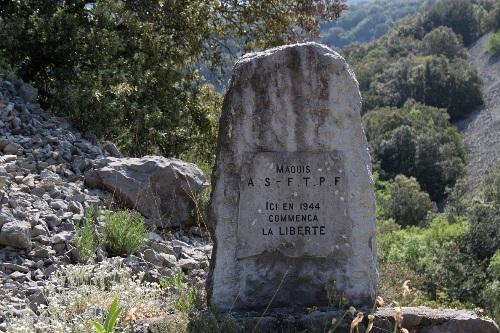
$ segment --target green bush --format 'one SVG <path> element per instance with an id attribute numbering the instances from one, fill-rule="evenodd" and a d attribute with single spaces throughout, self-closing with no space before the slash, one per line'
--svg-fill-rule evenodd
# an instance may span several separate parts
<path id="1" fill-rule="evenodd" d="M 463 299 L 455 298 L 447 294 L 446 279 L 457 271 L 443 275 L 439 265 L 447 249 L 455 245 L 467 231 L 467 221 L 462 219 L 450 224 L 444 216 L 438 216 L 430 223 L 429 227 L 411 227 L 399 230 L 393 227 L 389 228 L 386 222 L 380 223 L 377 241 L 378 245 L 378 257 L 381 275 L 380 292 L 390 301 L 401 301 L 401 284 L 406 280 L 411 280 L 413 298 L 407 300 L 407 304 L 418 305 L 428 304 L 433 306 L 440 305 L 450 305 L 457 302 L 463 304 Z M 469 269 L 473 274 L 473 265 Z M 381 233 L 380 226 L 385 231 Z M 435 274 L 439 268 L 440 274 Z"/>
<path id="2" fill-rule="evenodd" d="M 492 258 L 491 258 L 487 272 L 490 277 L 491 281 L 485 288 L 482 292 L 482 297 L 483 303 L 488 310 L 489 313 L 495 320 L 500 321 L 500 297 L 498 297 L 500 294 L 500 250 L 498 250 Z"/>
<path id="3" fill-rule="evenodd" d="M 84 219 L 76 226 L 75 231 L 75 245 L 79 252 L 79 258 L 82 263 L 87 263 L 93 260 L 95 257 L 96 252 L 100 245 L 100 241 L 99 241 L 95 232 L 95 223 L 98 212 L 97 208 L 91 205 L 85 212 Z"/>
<path id="4" fill-rule="evenodd" d="M 497 55 L 500 54 L 500 32 L 495 32 L 490 36 L 486 45 L 486 50 L 489 54 L 493 55 Z"/>
<path id="5" fill-rule="evenodd" d="M 421 191 L 420 184 L 413 178 L 408 178 L 403 175 L 397 175 L 394 180 L 387 185 L 387 196 L 382 200 L 382 214 L 385 219 L 392 219 L 398 224 L 404 227 L 408 226 L 425 225 L 428 217 L 437 211 L 436 205 L 432 201 L 427 193 Z"/>
<path id="6" fill-rule="evenodd" d="M 452 187 L 463 173 L 465 162 L 465 149 L 460 135 L 456 129 L 452 127 L 448 120 L 448 116 L 444 110 L 424 106 L 409 100 L 402 109 L 386 108 L 374 110 L 363 116 L 363 123 L 374 162 L 374 169 L 380 173 L 380 178 L 384 180 L 391 179 L 400 174 L 410 177 L 415 177 L 422 188 L 435 201 L 441 201 L 446 198 L 446 187 Z"/>
<path id="7" fill-rule="evenodd" d="M 104 240 L 104 245 L 108 253 L 112 256 L 117 256 L 133 254 L 134 253 L 141 249 L 144 244 L 148 231 L 143 218 L 139 213 L 126 210 L 122 210 L 120 211 L 106 214 L 105 223 L 103 230 Z"/>

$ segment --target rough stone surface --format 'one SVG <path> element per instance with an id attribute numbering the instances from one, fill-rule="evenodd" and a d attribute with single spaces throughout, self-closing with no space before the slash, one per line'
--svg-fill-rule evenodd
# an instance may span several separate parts
<path id="1" fill-rule="evenodd" d="M 4 224 L 0 231 L 0 244 L 24 249 L 31 247 L 31 226 L 29 223 L 21 221 L 13 221 Z"/>
<path id="2" fill-rule="evenodd" d="M 494 321 L 487 319 L 481 318 L 472 312 L 464 310 L 440 309 L 433 309 L 425 307 L 410 307 L 406 308 L 402 308 L 403 321 L 401 325 L 410 332 L 427 333 L 499 333 L 499 329 Z M 394 321 L 393 317 L 394 309 L 390 308 L 382 308 L 376 314 L 373 333 L 381 333 L 389 331 L 394 327 Z"/>
<path id="3" fill-rule="evenodd" d="M 193 204 L 193 199 L 206 185 L 206 179 L 203 173 L 196 165 L 175 159 L 171 159 L 158 156 L 148 156 L 141 158 L 110 158 L 100 161 L 96 167 L 85 174 L 87 184 L 104 189 L 112 193 L 117 199 L 128 207 L 136 209 L 148 218 L 156 221 L 156 223 L 164 227 L 169 226 L 179 226 L 188 220 L 191 215 Z"/>
<path id="4" fill-rule="evenodd" d="M 208 300 L 211 307 L 219 311 L 274 307 L 303 308 L 307 306 L 324 306 L 328 304 L 326 288 L 333 288 L 347 297 L 350 304 L 367 305 L 372 303 L 377 282 L 375 236 L 374 197 L 370 159 L 360 117 L 361 99 L 357 82 L 352 71 L 341 56 L 327 47 L 313 42 L 276 48 L 244 56 L 236 63 L 221 117 L 216 166 L 213 174 L 210 222 L 214 230 L 215 245 L 207 285 Z M 277 222 L 271 215 L 317 215 L 317 219 L 295 222 Z M 266 202 L 278 203 L 270 208 Z M 277 168 L 284 165 L 283 172 Z"/>

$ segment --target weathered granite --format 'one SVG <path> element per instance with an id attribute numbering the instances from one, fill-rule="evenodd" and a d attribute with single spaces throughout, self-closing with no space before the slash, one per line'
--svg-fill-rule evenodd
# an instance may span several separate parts
<path id="1" fill-rule="evenodd" d="M 334 289 L 336 296 L 343 295 L 354 305 L 373 304 L 377 280 L 375 238 L 374 196 L 370 160 L 366 138 L 361 127 L 361 97 L 354 74 L 341 56 L 326 46 L 314 42 L 281 47 L 246 55 L 236 63 L 221 115 L 216 164 L 212 177 L 212 191 L 210 219 L 215 243 L 207 286 L 209 306 L 218 311 L 256 309 L 270 307 L 302 308 L 309 306 L 326 306 L 329 302 L 328 289 Z M 283 214 L 288 222 L 277 222 L 272 216 L 276 208 L 278 221 Z M 299 215 L 298 222 L 290 222 L 288 215 Z M 306 221 L 302 223 L 301 215 L 306 215 Z M 308 212 L 301 204 L 308 203 Z"/>
<path id="2" fill-rule="evenodd" d="M 143 215 L 162 227 L 178 226 L 184 223 L 190 218 L 194 204 L 193 200 L 206 185 L 206 179 L 203 173 L 196 165 L 179 160 L 156 156 L 145 156 L 141 158 L 117 158 L 111 157 L 97 161 L 93 167 L 85 173 L 85 181 L 88 186 L 104 189 L 112 193 L 116 199 L 126 206 L 137 210 Z"/>
<path id="3" fill-rule="evenodd" d="M 405 307 L 401 308 L 401 313 L 403 317 L 402 327 L 407 329 L 411 333 L 499 333 L 499 329 L 496 323 L 490 319 L 481 318 L 471 311 L 450 309 L 434 309 L 423 307 Z M 392 330 L 394 323 L 393 315 L 394 313 L 394 308 L 382 308 L 377 311 L 375 317 L 373 333 L 383 333 Z"/>

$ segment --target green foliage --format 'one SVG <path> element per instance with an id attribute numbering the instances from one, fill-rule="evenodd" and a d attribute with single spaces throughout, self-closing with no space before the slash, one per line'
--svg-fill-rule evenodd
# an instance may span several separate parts
<path id="1" fill-rule="evenodd" d="M 176 156 L 186 154 L 197 160 L 212 162 L 221 98 L 200 75 L 198 69 L 204 66 L 220 73 L 222 54 L 283 44 L 318 35 L 319 19 L 335 19 L 345 7 L 341 0 L 325 4 L 309 0 L 287 1 L 280 0 L 243 2 L 236 4 L 232 1 L 159 1 L 103 0 L 91 2 L 81 0 L 61 1 L 43 0 L 8 1 L 0 10 L 0 60 L 17 69 L 21 78 L 34 84 L 38 88 L 41 104 L 57 115 L 69 117 L 78 129 L 95 133 L 98 137 L 113 140 L 126 152 L 132 155 L 143 155 L 149 153 Z"/>
<path id="2" fill-rule="evenodd" d="M 471 225 L 469 232 L 466 238 L 467 249 L 474 254 L 478 259 L 482 260 L 491 258 L 500 247 L 500 163 L 491 170 L 485 180 L 480 192 L 467 207 L 467 215 L 470 221 Z"/>
<path id="3" fill-rule="evenodd" d="M 359 4 L 352 4 L 341 18 L 336 21 L 322 23 L 321 30 L 322 41 L 330 46 L 340 48 L 353 43 L 359 43 L 368 42 L 380 37 L 386 33 L 396 22 L 407 16 L 416 14 L 422 8 L 434 2 L 436 0 L 379 0 L 375 1 L 366 1 Z"/>
<path id="4" fill-rule="evenodd" d="M 172 306 L 174 310 L 183 313 L 187 314 L 196 309 L 201 307 L 203 303 L 203 297 L 199 290 L 193 287 L 189 287 L 184 281 L 185 279 L 185 275 L 182 270 L 178 270 L 171 276 L 165 280 L 161 280 L 160 283 L 161 288 L 166 289 L 171 289 L 175 292 L 176 296 Z"/>
<path id="5" fill-rule="evenodd" d="M 432 201 L 427 193 L 421 191 L 420 184 L 413 178 L 408 178 L 403 175 L 397 175 L 393 181 L 388 184 L 386 198 L 382 200 L 383 219 L 392 219 L 398 224 L 404 227 L 418 225 L 422 226 L 426 224 L 426 221 L 429 215 L 437 211 L 436 205 Z"/>
<path id="6" fill-rule="evenodd" d="M 415 177 L 422 188 L 435 201 L 443 200 L 446 196 L 446 187 L 452 187 L 463 172 L 465 160 L 465 151 L 460 134 L 448 123 L 448 116 L 444 110 L 424 106 L 409 100 L 401 109 L 391 108 L 382 108 L 367 113 L 363 118 L 363 123 L 368 140 L 375 168 L 380 174 L 380 179 L 391 179 L 400 174 L 410 177 Z"/>
<path id="7" fill-rule="evenodd" d="M 75 245 L 79 252 L 80 261 L 83 263 L 87 263 L 93 260 L 96 252 L 100 245 L 100 241 L 99 241 L 95 232 L 95 222 L 97 218 L 98 211 L 95 206 L 90 206 L 85 212 L 84 219 L 76 226 L 75 235 Z"/>
<path id="8" fill-rule="evenodd" d="M 377 41 L 363 45 L 353 45 L 345 49 L 346 56 L 356 72 L 364 100 L 363 113 L 385 106 L 402 107 L 409 98 L 426 105 L 447 109 L 453 121 L 463 117 L 477 106 L 482 104 L 481 81 L 476 71 L 465 59 L 465 51 L 461 40 L 466 40 L 462 34 L 470 28 L 467 22 L 461 23 L 462 15 L 477 23 L 469 24 L 475 27 L 486 10 L 481 4 L 474 4 L 472 11 L 463 14 L 452 7 L 449 0 L 441 0 L 415 17 L 404 19 L 393 27 L 390 31 Z M 457 8 L 473 6 L 468 0 L 457 0 Z M 478 27 L 468 37 L 467 43 L 479 36 Z"/>
<path id="9" fill-rule="evenodd" d="M 442 55 L 450 59 L 457 57 L 463 58 L 467 57 L 461 39 L 448 27 L 441 26 L 426 34 L 422 40 L 422 51 L 423 55 Z"/>
<path id="10" fill-rule="evenodd" d="M 95 329 L 97 333 L 115 333 L 115 325 L 120 314 L 122 310 L 118 303 L 118 298 L 115 296 L 111 304 L 109 305 L 107 315 L 104 324 L 101 324 L 99 321 L 93 320 L 90 322 Z"/>
<path id="11" fill-rule="evenodd" d="M 418 25 L 426 32 L 428 32 L 439 26 L 445 26 L 451 28 L 456 34 L 460 35 L 465 44 L 468 45 L 474 41 L 480 34 L 480 23 L 474 5 L 475 1 L 467 0 L 440 0 L 433 6 L 432 6 L 418 18 Z"/>
<path id="12" fill-rule="evenodd" d="M 137 252 L 144 244 L 148 231 L 147 227 L 145 226 L 144 219 L 139 213 L 126 210 L 122 210 L 120 211 L 106 214 L 105 224 L 103 228 L 104 241 L 104 245 L 108 253 L 112 256 L 128 255 Z"/>
<path id="13" fill-rule="evenodd" d="M 499 55 L 500 53 L 500 32 L 496 32 L 491 34 L 486 45 L 486 50 L 489 54 L 494 55 Z"/>
<path id="14" fill-rule="evenodd" d="M 484 306 L 488 309 L 491 316 L 497 320 L 500 320 L 500 298 L 498 297 L 500 294 L 500 249 L 495 254 L 491 259 L 487 272 L 490 277 L 490 282 L 486 284 L 485 288 L 483 289 L 481 297 L 483 301 Z"/>
<path id="15" fill-rule="evenodd" d="M 402 229 L 392 220 L 378 220 L 378 244 L 381 279 L 380 291 L 390 299 L 398 300 L 400 292 L 398 285 L 409 278 L 412 282 L 413 294 L 412 299 L 407 300 L 408 304 L 437 306 L 484 307 L 487 314 L 498 320 L 500 318 L 498 296 L 500 282 L 500 257 L 499 253 L 500 245 L 500 164 L 490 172 L 481 189 L 472 200 L 460 196 L 462 184 L 453 196 L 452 209 L 448 210 L 448 216 L 438 215 L 428 227 L 413 227 Z M 387 197 L 387 183 L 377 181 L 377 199 L 381 196 Z M 464 213 L 465 217 L 458 214 Z"/>
<path id="16" fill-rule="evenodd" d="M 445 250 L 454 245 L 467 230 L 467 222 L 463 219 L 450 224 L 444 217 L 438 216 L 430 223 L 429 227 L 413 227 L 381 233 L 379 227 L 378 240 L 378 251 L 381 279 L 380 292 L 386 299 L 402 302 L 401 286 L 404 280 L 410 280 L 413 290 L 411 299 L 404 300 L 406 305 L 421 305 L 436 302 L 442 305 L 449 305 L 457 300 L 448 296 L 446 287 L 442 283 L 444 276 L 435 273 Z"/>

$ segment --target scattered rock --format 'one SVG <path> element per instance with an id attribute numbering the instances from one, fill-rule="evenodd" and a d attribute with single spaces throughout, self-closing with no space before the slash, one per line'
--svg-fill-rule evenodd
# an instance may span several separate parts
<path id="1" fill-rule="evenodd" d="M 425 307 L 408 307 L 402 309 L 403 323 L 403 327 L 411 332 L 428 333 L 499 333 L 499 329 L 495 322 L 489 319 L 480 318 L 472 312 L 464 310 L 440 309 L 433 309 Z M 394 321 L 393 317 L 394 309 L 390 308 L 382 308 L 376 314 L 376 318 L 374 324 L 374 333 L 383 333 L 392 330 Z"/>
<path id="2" fill-rule="evenodd" d="M 27 249 L 31 247 L 31 226 L 29 223 L 21 221 L 12 221 L 4 224 L 0 230 L 0 244 L 2 245 L 11 246 L 16 248 Z"/>

